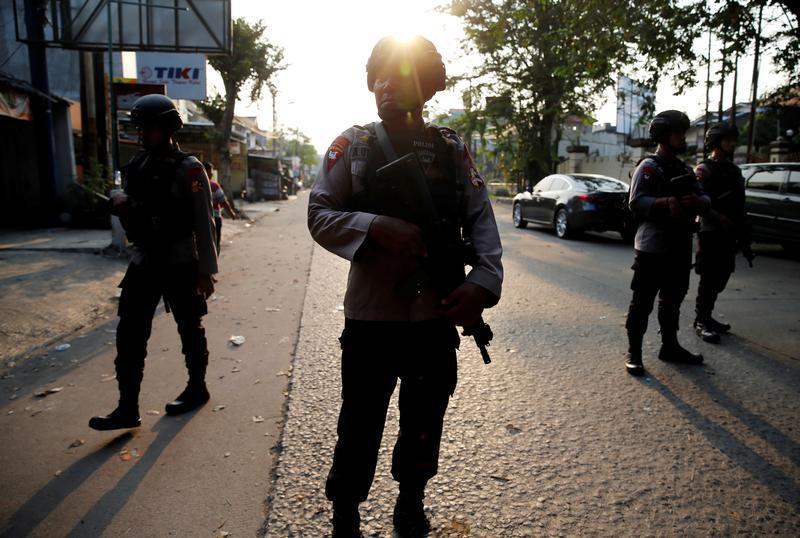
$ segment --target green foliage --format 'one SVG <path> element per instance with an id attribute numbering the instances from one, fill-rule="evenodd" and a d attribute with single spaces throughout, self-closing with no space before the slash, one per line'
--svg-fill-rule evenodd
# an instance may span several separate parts
<path id="1" fill-rule="evenodd" d="M 110 203 L 99 195 L 107 195 L 113 184 L 111 180 L 101 175 L 101 170 L 94 159 L 90 168 L 93 172 L 84 174 L 82 182 L 69 184 L 64 195 L 60 201 L 62 222 L 73 227 L 86 228 L 97 228 L 104 229 L 109 227 Z"/>
<path id="2" fill-rule="evenodd" d="M 697 2 L 698 9 L 702 10 L 704 26 L 714 32 L 724 42 L 721 51 L 723 62 L 720 71 L 731 73 L 736 56 L 740 57 L 752 52 L 758 31 L 758 21 L 759 11 L 763 8 L 763 21 L 761 37 L 762 52 L 772 52 L 778 69 L 785 75 L 787 85 L 800 85 L 800 30 L 797 25 L 800 20 L 800 4 L 795 0 L 713 0 L 709 2 Z"/>
<path id="3" fill-rule="evenodd" d="M 202 110 L 204 114 L 214 125 L 218 127 L 222 125 L 226 104 L 225 98 L 221 94 L 217 94 L 211 97 L 197 103 L 198 107 Z M 210 142 L 220 145 L 224 140 L 222 132 L 218 129 L 210 129 L 206 130 L 204 135 Z"/>
<path id="4" fill-rule="evenodd" d="M 208 62 L 222 77 L 225 89 L 225 96 L 217 95 L 203 102 L 200 106 L 216 126 L 216 131 L 207 135 L 215 142 L 222 157 L 220 170 L 223 188 L 229 189 L 230 171 L 230 156 L 228 147 L 231 134 L 236 103 L 243 89 L 248 85 L 250 99 L 254 101 L 260 99 L 264 88 L 275 91 L 274 77 L 280 71 L 286 68 L 283 49 L 269 41 L 265 35 L 266 27 L 261 20 L 251 24 L 242 18 L 236 18 L 233 25 L 233 50 L 230 55 L 210 56 Z"/>
<path id="5" fill-rule="evenodd" d="M 243 18 L 236 18 L 233 25 L 233 50 L 231 54 L 227 55 L 210 56 L 208 61 L 212 68 L 220 73 L 225 84 L 226 92 L 232 92 L 238 97 L 244 86 L 249 83 L 249 91 L 250 99 L 254 101 L 260 99 L 263 89 L 272 81 L 275 74 L 286 68 L 284 61 L 284 52 L 282 48 L 272 43 L 265 36 L 266 26 L 261 20 L 250 24 Z"/>
<path id="6" fill-rule="evenodd" d="M 615 84 L 618 73 L 630 73 L 652 88 L 668 69 L 682 61 L 694 61 L 692 43 L 699 31 L 691 22 L 697 18 L 697 7 L 671 0 L 533 0 L 457 0 L 450 5 L 451 13 L 461 18 L 465 28 L 467 52 L 481 54 L 481 64 L 466 77 L 472 82 L 465 98 L 467 112 L 463 127 L 481 129 L 491 125 L 502 140 L 498 146 L 516 153 L 514 165 L 526 170 L 531 180 L 553 171 L 559 135 L 557 131 L 562 119 L 569 115 L 587 116 L 605 90 Z M 680 70 L 674 79 L 680 89 L 694 82 L 691 70 Z M 484 106 L 477 105 L 487 96 L 497 98 Z"/>

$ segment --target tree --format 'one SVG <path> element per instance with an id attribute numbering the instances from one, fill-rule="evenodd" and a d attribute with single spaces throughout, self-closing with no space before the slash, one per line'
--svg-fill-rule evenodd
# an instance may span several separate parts
<path id="1" fill-rule="evenodd" d="M 762 46 L 773 52 L 776 65 L 785 76 L 787 86 L 800 84 L 800 20 L 800 2 L 788 0 L 712 0 L 711 2 L 699 1 L 696 6 L 704 12 L 704 30 L 710 31 L 719 36 L 723 43 L 721 74 L 729 73 L 733 70 L 735 59 L 746 54 L 754 44 L 758 33 L 758 16 L 760 9 L 764 8 L 764 18 L 768 23 L 768 32 L 759 36 Z"/>
<path id="2" fill-rule="evenodd" d="M 260 21 L 251 24 L 242 18 L 236 18 L 233 27 L 233 51 L 230 55 L 212 56 L 208 60 L 211 67 L 220 73 L 226 94 L 214 96 L 199 104 L 204 112 L 216 126 L 215 141 L 222 159 L 221 176 L 223 188 L 228 189 L 230 185 L 231 160 L 229 146 L 233 123 L 236 102 L 242 90 L 248 86 L 250 100 L 256 101 L 260 98 L 265 87 L 274 84 L 274 76 L 280 71 L 286 68 L 283 49 L 269 41 L 265 36 L 266 26 Z"/>
<path id="3" fill-rule="evenodd" d="M 680 62 L 696 60 L 691 44 L 699 32 L 695 22 L 698 17 L 697 7 L 672 0 L 456 0 L 449 5 L 451 13 L 460 18 L 465 28 L 467 53 L 476 52 L 481 55 L 481 64 L 466 76 L 471 82 L 467 103 L 479 103 L 487 96 L 502 96 L 508 105 L 501 107 L 505 126 L 495 130 L 499 137 L 514 137 L 518 139 L 518 150 L 530 182 L 554 171 L 561 119 L 569 115 L 586 117 L 606 89 L 614 85 L 618 72 L 631 72 L 650 87 L 654 87 L 667 70 Z M 466 112 L 486 116 L 483 125 L 499 125 L 496 112 L 475 104 Z M 673 77 L 678 88 L 684 88 L 695 80 L 690 70 L 681 70 Z"/>

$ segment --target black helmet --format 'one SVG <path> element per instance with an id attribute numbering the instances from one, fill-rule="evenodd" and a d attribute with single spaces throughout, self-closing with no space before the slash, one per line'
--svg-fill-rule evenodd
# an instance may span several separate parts
<path id="1" fill-rule="evenodd" d="M 740 134 L 738 129 L 735 125 L 731 125 L 727 123 L 718 123 L 711 126 L 708 130 L 705 136 L 705 146 L 708 151 L 718 147 L 722 141 L 727 138 L 731 138 L 738 139 Z"/>
<path id="2" fill-rule="evenodd" d="M 649 133 L 652 140 L 656 142 L 661 142 L 668 133 L 673 132 L 687 132 L 690 126 L 690 121 L 687 115 L 682 112 L 675 110 L 667 110 L 657 114 L 650 123 L 649 128 Z"/>
<path id="3" fill-rule="evenodd" d="M 179 113 L 172 100 L 163 95 L 155 94 L 152 94 L 143 96 L 136 100 L 131 110 L 130 115 L 132 123 L 138 127 L 149 125 L 157 125 L 170 132 L 176 131 L 182 127 L 183 123 Z"/>
<path id="4" fill-rule="evenodd" d="M 446 72 L 441 56 L 432 42 L 418 35 L 406 40 L 391 36 L 382 38 L 374 47 L 366 66 L 368 88 L 372 92 L 377 75 L 380 70 L 392 65 L 401 66 L 403 61 L 408 62 L 416 73 L 425 91 L 432 93 L 446 89 Z"/>

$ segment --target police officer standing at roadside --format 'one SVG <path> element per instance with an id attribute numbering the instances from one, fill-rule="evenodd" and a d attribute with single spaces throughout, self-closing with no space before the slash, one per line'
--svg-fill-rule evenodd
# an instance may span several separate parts
<path id="1" fill-rule="evenodd" d="M 685 136 L 690 124 L 688 117 L 680 111 L 668 110 L 656 115 L 649 125 L 650 136 L 658 145 L 656 153 L 642 160 L 632 176 L 629 205 L 639 224 L 635 238 L 634 274 L 631 285 L 633 293 L 626 324 L 629 346 L 625 367 L 630 374 L 639 376 L 645 374 L 642 359 L 642 343 L 656 295 L 659 295 L 658 312 L 662 343 L 658 358 L 665 361 L 690 364 L 702 364 L 703 356 L 688 351 L 679 344 L 677 337 L 681 304 L 688 290 L 692 259 L 692 237 L 696 216 L 707 212 L 710 202 L 691 169 L 677 157 L 687 149 Z"/>
<path id="2" fill-rule="evenodd" d="M 131 111 L 131 121 L 139 130 L 142 149 L 123 169 L 124 191 L 112 191 L 113 213 L 118 215 L 133 246 L 133 257 L 120 286 L 122 290 L 118 307 L 119 322 L 116 333 L 117 355 L 115 361 L 116 376 L 120 393 L 118 407 L 108 415 L 93 417 L 88 425 L 97 431 L 137 427 L 141 424 L 138 401 L 153 316 L 162 296 L 167 310 L 171 311 L 177 324 L 189 377 L 185 390 L 173 402 L 166 404 L 166 414 L 173 415 L 187 412 L 205 403 L 210 398 L 204 381 L 209 354 L 201 319 L 207 312 L 206 300 L 214 291 L 213 275 L 217 272 L 217 265 L 209 181 L 202 164 L 194 157 L 180 150 L 172 135 L 183 126 L 179 113 L 170 99 L 161 95 L 148 95 L 137 99 Z"/>
<path id="3" fill-rule="evenodd" d="M 696 303 L 696 318 L 694 324 L 697 334 L 706 342 L 719 343 L 721 334 L 730 331 L 730 325 L 713 319 L 712 314 L 717 297 L 725 288 L 730 277 L 734 270 L 737 251 L 741 251 L 752 267 L 753 256 L 750 246 L 748 225 L 746 220 L 744 180 L 740 169 L 732 160 L 739 135 L 738 127 L 724 123 L 720 123 L 710 127 L 706 134 L 705 141 L 706 150 L 711 152 L 709 158 L 701 162 L 695 169 L 697 177 L 711 201 L 711 210 L 703 216 L 699 233 L 695 269 L 700 278 Z"/>
<path id="4" fill-rule="evenodd" d="M 345 327 L 340 339 L 342 351 L 342 400 L 334 458 L 326 486 L 326 495 L 333 504 L 333 536 L 340 537 L 360 536 L 358 505 L 366 499 L 374 476 L 389 400 L 400 378 L 400 433 L 393 451 L 392 474 L 400 487 L 394 511 L 394 527 L 403 536 L 421 536 L 430 530 L 423 503 L 425 485 L 436 473 L 445 410 L 456 385 L 458 334 L 456 326 L 469 327 L 479 320 L 483 310 L 498 303 L 502 285 L 501 245 L 490 201 L 483 183 L 462 140 L 453 131 L 423 122 L 422 107 L 436 92 L 445 89 L 445 67 L 432 42 L 418 36 L 405 42 L 391 37 L 378 41 L 367 64 L 367 85 L 374 94 L 381 122 L 348 129 L 333 142 L 326 155 L 309 199 L 308 224 L 313 238 L 328 250 L 352 262 L 345 299 Z M 470 239 L 475 252 L 473 267 L 464 280 L 464 261 L 451 257 L 462 277 L 448 293 L 419 279 L 408 285 L 425 261 L 437 258 L 423 239 L 420 228 L 411 222 L 377 213 L 376 209 L 358 202 L 359 195 L 370 191 L 379 168 L 410 152 L 419 158 L 445 236 Z"/>

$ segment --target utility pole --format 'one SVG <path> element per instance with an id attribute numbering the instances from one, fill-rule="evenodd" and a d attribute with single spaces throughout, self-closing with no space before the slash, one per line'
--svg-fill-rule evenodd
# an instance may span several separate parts
<path id="1" fill-rule="evenodd" d="M 723 45 L 723 56 L 721 64 L 720 89 L 720 93 L 718 109 L 718 117 L 717 122 L 723 122 L 724 104 L 724 87 L 726 75 L 726 59 L 725 48 Z"/>
<path id="2" fill-rule="evenodd" d="M 730 126 L 735 126 L 736 115 L 737 109 L 736 105 L 737 105 L 736 101 L 738 78 L 738 56 L 739 54 L 737 50 L 735 57 L 733 68 L 733 72 L 734 76 L 732 92 L 731 111 L 729 122 Z"/>
<path id="3" fill-rule="evenodd" d="M 55 170 L 55 149 L 52 104 L 50 98 L 44 30 L 46 19 L 46 4 L 32 0 L 24 0 L 24 16 L 28 45 L 29 66 L 32 86 L 41 93 L 33 98 L 34 108 L 33 120 L 37 154 L 41 199 L 44 216 L 48 221 L 55 218 L 56 175 Z"/>
<path id="4" fill-rule="evenodd" d="M 758 28 L 756 38 L 754 56 L 754 63 L 752 79 L 752 87 L 751 104 L 749 128 L 747 158 L 747 163 L 752 161 L 755 134 L 755 130 L 757 105 L 757 91 L 759 70 L 760 50 L 763 10 L 763 4 L 759 7 Z"/>
<path id="5" fill-rule="evenodd" d="M 709 31 L 708 46 L 707 71 L 705 105 L 704 124 L 703 141 L 701 142 L 703 149 L 702 151 L 704 156 L 706 156 L 705 141 L 709 126 L 709 108 L 710 88 L 711 84 L 710 82 L 712 42 L 712 32 Z"/>

